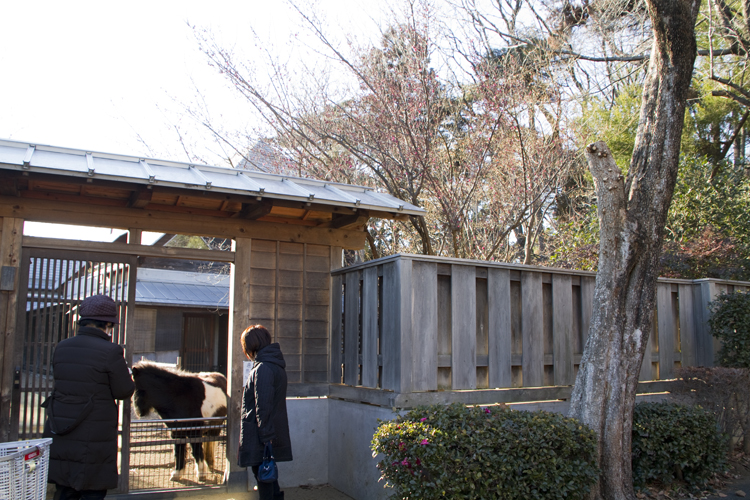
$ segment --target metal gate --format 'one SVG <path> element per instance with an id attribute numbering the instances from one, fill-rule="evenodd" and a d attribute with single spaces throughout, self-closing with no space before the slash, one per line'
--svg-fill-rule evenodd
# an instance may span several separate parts
<path id="1" fill-rule="evenodd" d="M 112 337 L 112 341 L 122 345 L 127 354 L 127 327 L 131 323 L 135 293 L 136 256 L 31 248 L 24 248 L 22 252 L 19 310 L 17 331 L 23 333 L 23 342 L 17 342 L 14 358 L 15 377 L 11 411 L 11 439 L 16 440 L 34 439 L 42 436 L 45 414 L 40 405 L 53 389 L 52 355 L 58 342 L 76 334 L 77 308 L 85 297 L 100 293 L 110 296 L 118 306 L 120 321 Z M 128 491 L 128 486 L 130 399 L 120 403 L 119 441 L 121 474 L 119 492 Z"/>

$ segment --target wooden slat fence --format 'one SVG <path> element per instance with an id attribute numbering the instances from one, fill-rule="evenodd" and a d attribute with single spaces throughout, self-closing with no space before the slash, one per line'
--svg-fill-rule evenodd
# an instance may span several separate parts
<path id="1" fill-rule="evenodd" d="M 403 254 L 333 271 L 332 287 L 331 382 L 345 386 L 393 391 L 400 394 L 436 391 L 549 387 L 571 386 L 574 382 L 591 320 L 595 273 L 540 267 Z M 660 279 L 657 285 L 655 327 L 640 375 L 641 382 L 673 379 L 680 366 L 712 365 L 719 344 L 707 332 L 708 302 L 723 291 L 747 290 L 750 283 L 709 279 L 697 280 Z"/>

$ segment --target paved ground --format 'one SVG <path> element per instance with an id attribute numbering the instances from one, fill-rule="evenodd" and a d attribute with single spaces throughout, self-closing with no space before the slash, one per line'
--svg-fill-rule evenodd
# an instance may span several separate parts
<path id="1" fill-rule="evenodd" d="M 716 500 L 724 498 L 750 498 L 750 468 L 744 467 L 738 464 L 735 464 L 735 468 L 729 472 L 739 476 L 739 477 L 727 483 L 716 495 L 707 496 L 708 500 Z"/>
<path id="2" fill-rule="evenodd" d="M 136 498 L 143 500 L 177 499 L 192 500 L 253 500 L 257 497 L 247 492 L 228 492 L 223 488 L 217 488 L 213 490 L 178 490 L 168 493 L 150 494 L 146 493 L 135 496 L 108 496 L 106 500 L 132 500 Z M 740 467 L 732 471 L 738 477 L 726 483 L 724 487 L 714 495 L 707 496 L 705 500 L 712 500 L 744 498 L 750 499 L 750 468 L 744 468 Z M 287 488 L 285 490 L 285 500 L 355 500 L 350 497 L 327 485 L 296 488 Z M 648 496 L 644 498 L 670 498 L 666 496 L 657 495 L 653 497 Z M 48 499 L 53 498 L 50 493 Z"/>
<path id="3" fill-rule="evenodd" d="M 152 494 L 146 493 L 128 496 L 122 495 L 107 496 L 107 500 L 131 500 L 135 499 L 150 500 L 173 499 L 196 500 L 255 500 L 257 496 L 248 492 L 228 492 L 222 488 L 218 488 L 212 491 L 200 490 L 179 490 L 167 493 Z M 285 500 L 353 500 L 352 498 L 327 485 L 323 486 L 316 486 L 297 488 L 284 488 Z"/>

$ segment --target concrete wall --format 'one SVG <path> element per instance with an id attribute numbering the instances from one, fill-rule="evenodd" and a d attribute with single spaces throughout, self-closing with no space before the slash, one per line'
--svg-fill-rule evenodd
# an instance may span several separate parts
<path id="1" fill-rule="evenodd" d="M 380 474 L 376 466 L 379 458 L 373 458 L 370 446 L 374 432 L 378 425 L 378 420 L 392 420 L 396 415 L 392 410 L 375 406 L 330 399 L 329 404 L 329 455 L 328 459 L 329 475 L 328 481 L 331 486 L 357 500 L 378 500 L 388 498 L 392 490 L 384 488 L 384 483 L 378 481 Z"/>
<path id="2" fill-rule="evenodd" d="M 328 483 L 329 426 L 329 400 L 324 398 L 291 398 L 286 400 L 290 427 L 290 436 L 294 461 L 278 463 L 279 473 L 279 482 L 281 487 L 294 487 L 306 485 L 320 485 Z M 248 467 L 248 491 L 252 491 L 256 483 L 252 471 Z"/>
<path id="3" fill-rule="evenodd" d="M 376 465 L 381 457 L 373 458 L 370 444 L 379 420 L 385 421 L 393 419 L 396 415 L 392 410 L 371 405 L 324 398 L 294 398 L 287 401 L 294 461 L 279 463 L 279 480 L 281 488 L 328 484 L 356 500 L 384 500 L 390 497 L 392 490 L 385 488 Z M 535 411 L 539 410 L 567 412 L 568 402 L 538 402 L 508 405 L 515 410 Z M 638 395 L 637 402 L 665 400 L 666 395 L 661 394 Z M 252 491 L 256 480 L 248 468 L 248 491 Z"/>

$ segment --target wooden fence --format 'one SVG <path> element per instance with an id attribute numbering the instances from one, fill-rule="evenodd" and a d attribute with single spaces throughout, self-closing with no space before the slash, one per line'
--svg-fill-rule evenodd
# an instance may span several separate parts
<path id="1" fill-rule="evenodd" d="M 331 396 L 385 405 L 408 406 L 438 400 L 455 400 L 479 402 L 509 400 L 565 399 L 576 376 L 591 319 L 595 273 L 509 264 L 402 254 L 333 271 L 332 291 L 331 382 Z M 639 377 L 642 382 L 673 379 L 679 366 L 711 366 L 718 346 L 707 330 L 708 304 L 721 291 L 747 290 L 750 283 L 709 279 L 693 280 L 662 279 L 658 280 L 655 326 Z M 499 391 L 516 388 L 515 396 L 501 395 Z M 392 393 L 387 399 L 372 390 Z M 440 390 L 442 396 L 426 395 Z M 658 390 L 658 385 L 651 384 L 651 390 Z"/>

